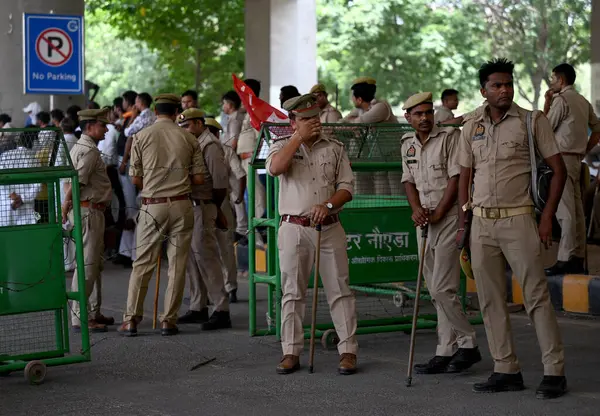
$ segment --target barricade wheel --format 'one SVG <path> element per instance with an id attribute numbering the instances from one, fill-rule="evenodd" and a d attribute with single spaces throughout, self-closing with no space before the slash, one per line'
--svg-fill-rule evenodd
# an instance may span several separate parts
<path id="1" fill-rule="evenodd" d="M 327 329 L 323 334 L 321 338 L 322 346 L 326 349 L 330 349 L 336 347 L 339 342 L 340 341 L 338 336 L 334 329 Z"/>
<path id="2" fill-rule="evenodd" d="M 46 365 L 40 361 L 30 361 L 26 366 L 24 370 L 24 374 L 25 378 L 29 383 L 33 385 L 37 385 L 42 384 L 44 380 L 46 375 L 47 369 Z"/>

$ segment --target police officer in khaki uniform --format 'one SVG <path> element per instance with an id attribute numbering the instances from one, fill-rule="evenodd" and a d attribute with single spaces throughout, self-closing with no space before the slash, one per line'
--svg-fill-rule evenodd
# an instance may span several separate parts
<path id="1" fill-rule="evenodd" d="M 353 81 L 351 89 L 352 93 L 351 98 L 355 107 L 349 114 L 339 121 L 345 123 L 360 123 L 373 124 L 377 123 L 394 124 L 398 122 L 389 103 L 375 98 L 376 90 L 376 80 L 369 77 L 361 77 Z M 397 171 L 387 172 L 359 172 L 355 174 L 356 184 L 356 193 L 360 195 L 368 194 L 381 195 L 404 195 L 404 190 L 401 181 L 401 173 Z M 386 132 L 386 130 L 380 130 L 377 135 L 377 145 L 366 143 L 361 146 L 356 142 L 350 143 L 350 150 L 353 154 L 359 147 L 363 150 L 359 157 L 364 159 L 371 148 L 376 147 L 384 156 L 391 160 L 397 152 L 397 132 Z M 370 136 L 366 140 L 371 141 Z"/>
<path id="2" fill-rule="evenodd" d="M 568 174 L 567 180 L 556 215 L 561 227 L 561 237 L 559 247 L 557 264 L 546 270 L 546 274 L 551 275 L 584 273 L 584 263 L 586 236 L 585 217 L 581 192 L 581 164 L 587 153 L 597 144 L 600 131 L 600 123 L 590 103 L 574 89 L 576 76 L 575 69 L 570 65 L 565 63 L 553 68 L 551 80 L 551 88 L 546 94 L 546 100 L 544 110 L 555 133 L 558 146 L 566 166 Z M 592 136 L 588 142 L 588 127 L 592 132 Z"/>
<path id="3" fill-rule="evenodd" d="M 387 101 L 375 99 L 376 89 L 376 80 L 369 77 L 360 77 L 353 81 L 351 89 L 352 93 L 351 98 L 355 107 L 348 115 L 341 120 L 341 122 L 362 123 L 398 123 L 398 120 L 394 114 L 390 105 Z"/>
<path id="4" fill-rule="evenodd" d="M 434 114 L 434 120 L 435 124 L 437 124 L 455 118 L 453 111 L 458 108 L 459 101 L 458 97 L 459 93 L 456 89 L 445 89 L 442 93 L 441 97 L 442 105 Z"/>
<path id="5" fill-rule="evenodd" d="M 101 276 L 103 265 L 105 218 L 104 213 L 112 199 L 112 187 L 106 171 L 106 166 L 103 161 L 97 145 L 105 136 L 107 129 L 109 109 L 78 111 L 82 132 L 82 136 L 69 152 L 74 167 L 78 172 L 80 188 L 81 224 L 82 228 L 86 286 L 84 290 L 88 299 L 96 286 L 95 299 L 89 303 L 88 326 L 91 332 L 103 332 L 107 330 L 106 325 L 112 325 L 115 320 L 111 317 L 105 317 L 100 313 L 101 301 Z M 72 189 L 69 189 L 62 206 L 63 223 L 66 223 L 68 213 L 70 222 L 74 223 L 72 208 Z M 72 326 L 75 331 L 80 330 L 80 302 L 72 302 Z M 77 269 L 72 279 L 71 291 L 75 292 L 79 291 Z"/>
<path id="6" fill-rule="evenodd" d="M 467 122 L 462 131 L 459 146 L 459 162 L 461 169 L 459 184 L 459 204 L 465 209 L 472 208 L 473 217 L 470 240 L 471 261 L 490 351 L 494 361 L 494 372 L 488 381 L 473 385 L 474 392 L 493 392 L 522 390 L 524 386 L 519 363 L 515 354 L 506 302 L 506 261 L 509 264 L 523 290 L 525 308 L 535 327 L 544 365 L 544 377 L 537 391 L 538 398 L 551 398 L 560 396 L 566 392 L 566 379 L 564 375 L 564 352 L 556 317 L 551 303 L 542 261 L 542 244 L 550 245 L 552 236 L 552 219 L 558 206 L 566 177 L 565 166 L 557 147 L 551 127 L 546 117 L 538 112 L 534 113 L 535 144 L 540 154 L 554 171 L 549 196 L 538 227 L 535 220 L 533 202 L 528 191 L 531 180 L 530 150 L 525 125 L 527 111 L 514 103 L 513 64 L 505 59 L 497 59 L 484 64 L 479 71 L 481 93 L 488 100 L 479 116 Z M 461 209 L 457 239 L 462 239 L 465 212 Z M 470 200 L 471 180 L 473 185 L 472 201 Z"/>
<path id="7" fill-rule="evenodd" d="M 320 119 L 321 123 L 335 123 L 339 121 L 342 117 L 341 113 L 335 108 L 331 105 L 328 99 L 328 96 L 325 85 L 320 83 L 315 85 L 311 88 L 310 93 L 315 95 L 316 101 L 320 109 Z"/>
<path id="8" fill-rule="evenodd" d="M 401 149 L 403 165 L 402 181 L 405 185 L 406 193 L 413 212 L 412 218 L 418 229 L 418 243 L 423 244 L 420 235 L 421 227 L 428 224 L 429 231 L 424 260 L 424 276 L 437 313 L 437 323 L 438 343 L 435 356 L 428 363 L 415 365 L 416 372 L 421 374 L 454 373 L 464 371 L 482 359 L 476 343 L 475 331 L 464 314 L 458 294 L 460 283 L 460 267 L 459 254 L 455 242 L 458 218 L 457 192 L 460 169 L 457 158 L 459 130 L 454 128 L 439 128 L 434 125 L 434 114 L 432 96 L 431 92 L 424 92 L 410 97 L 404 104 L 405 116 L 415 131 L 404 135 Z"/>
<path id="9" fill-rule="evenodd" d="M 234 244 L 234 239 L 238 244 L 247 245 L 247 240 L 245 236 L 247 232 L 247 215 L 243 198 L 246 187 L 246 174 L 241 165 L 239 158 L 230 146 L 223 146 L 225 157 L 225 162 L 229 164 L 229 181 L 230 191 L 228 197 L 223 201 L 222 210 L 228 223 L 228 230 L 216 230 L 217 237 L 221 259 L 223 263 L 223 272 L 225 279 L 225 288 L 229 294 L 229 299 L 230 303 L 238 303 L 237 290 L 238 286 L 237 281 L 237 260 L 235 254 L 236 247 Z M 205 118 L 205 125 L 218 140 L 222 129 L 221 125 L 213 118 Z M 235 231 L 236 236 L 234 237 L 233 227 L 234 221 L 237 225 Z M 235 219 L 233 214 L 235 210 Z"/>
<path id="10" fill-rule="evenodd" d="M 144 300 L 148 289 L 148 284 L 155 271 L 163 242 L 167 241 L 168 271 L 168 284 L 164 302 L 164 312 L 161 316 L 161 334 L 165 336 L 178 334 L 178 329 L 176 325 L 177 316 L 182 300 L 185 284 L 185 274 L 194 223 L 194 214 L 192 202 L 190 198 L 191 184 L 202 185 L 206 171 L 201 150 L 196 137 L 174 124 L 180 100 L 178 96 L 173 94 L 160 94 L 155 99 L 155 111 L 158 117 L 155 123 L 134 135 L 131 156 L 130 175 L 135 185 L 141 190 L 142 206 L 139 213 L 136 230 L 137 255 L 130 278 L 127 305 L 122 324 L 119 330 L 123 335 L 132 336 L 137 335 L 137 325 L 142 320 Z"/>
<path id="11" fill-rule="evenodd" d="M 304 345 L 304 333 L 302 323 L 305 311 L 305 296 L 315 257 L 317 233 L 311 224 L 322 224 L 320 273 L 329 304 L 333 322 L 339 338 L 338 351 L 341 357 L 338 371 L 342 374 L 353 374 L 356 370 L 356 355 L 358 347 L 355 335 L 357 324 L 354 296 L 349 287 L 349 274 L 345 232 L 337 217 L 344 204 L 352 200 L 353 180 L 349 159 L 342 144 L 322 134 L 319 118 L 320 109 L 311 93 L 285 101 L 284 107 L 288 112 L 294 132 L 291 137 L 275 141 L 270 147 L 266 163 L 267 173 L 279 177 L 279 211 L 282 220 L 278 234 L 282 295 L 282 340 L 283 358 L 277 368 L 278 374 L 288 374 L 299 369 L 299 357 Z"/>
<path id="12" fill-rule="evenodd" d="M 217 222 L 221 228 L 227 226 L 223 220 L 224 215 L 221 210 L 221 206 L 227 194 L 228 188 L 228 171 L 225 163 L 223 150 L 217 138 L 213 136 L 204 123 L 204 112 L 195 108 L 191 108 L 184 111 L 178 118 L 179 126 L 185 129 L 196 137 L 204 158 L 204 163 L 207 167 L 203 185 L 192 185 L 192 200 L 194 204 L 194 229 L 187 267 L 187 275 L 190 286 L 190 310 L 183 316 L 179 318 L 178 323 L 204 323 L 203 329 L 207 330 L 231 327 L 228 298 L 227 293 L 224 288 L 223 269 L 216 237 Z M 207 294 L 209 295 L 214 306 L 214 312 L 208 319 Z"/>

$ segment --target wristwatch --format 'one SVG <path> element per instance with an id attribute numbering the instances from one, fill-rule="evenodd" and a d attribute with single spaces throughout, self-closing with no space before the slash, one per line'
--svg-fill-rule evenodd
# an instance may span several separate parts
<path id="1" fill-rule="evenodd" d="M 327 202 L 326 204 L 325 202 L 325 206 L 330 210 L 332 210 L 334 207 L 332 203 L 331 202 Z"/>

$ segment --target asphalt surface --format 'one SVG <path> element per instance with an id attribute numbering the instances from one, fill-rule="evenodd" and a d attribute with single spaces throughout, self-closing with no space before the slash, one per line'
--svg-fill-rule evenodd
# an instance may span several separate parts
<path id="1" fill-rule="evenodd" d="M 116 325 L 107 334 L 93 334 L 92 363 L 49 368 L 45 382 L 39 386 L 30 386 L 19 372 L 0 378 L 0 415 L 144 415 L 277 415 L 487 415 L 600 415 L 600 321 L 559 317 L 565 343 L 570 394 L 556 400 L 542 401 L 535 399 L 535 389 L 542 376 L 542 367 L 534 330 L 525 315 L 515 314 L 512 320 L 516 346 L 527 388 L 524 392 L 480 395 L 471 392 L 472 384 L 487 379 L 493 368 L 482 325 L 477 330 L 484 360 L 467 373 L 458 375 L 414 376 L 412 388 L 405 387 L 409 336 L 403 333 L 395 333 L 359 336 L 359 373 L 352 376 L 337 376 L 338 352 L 317 347 L 314 374 L 308 374 L 306 353 L 302 358 L 303 369 L 294 375 L 280 376 L 274 372 L 282 351 L 274 337 L 248 337 L 247 280 L 240 280 L 240 303 L 232 305 L 233 329 L 210 333 L 202 332 L 199 325 L 180 326 L 181 333 L 174 337 L 162 337 L 151 329 L 152 289 L 146 301 L 146 316 L 137 338 L 122 338 L 116 332 Z M 126 298 L 129 271 L 107 263 L 104 276 L 103 312 L 120 321 Z M 436 339 L 434 330 L 419 331 L 415 359 L 419 362 L 428 359 L 435 349 Z M 266 301 L 262 301 L 259 316 L 263 327 Z M 215 359 L 192 371 L 191 367 Z M 166 267 L 161 275 L 166 277 Z"/>

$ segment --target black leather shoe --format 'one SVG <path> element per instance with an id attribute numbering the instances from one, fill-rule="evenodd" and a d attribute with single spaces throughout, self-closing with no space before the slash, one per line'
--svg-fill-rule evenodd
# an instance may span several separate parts
<path id="1" fill-rule="evenodd" d="M 458 373 L 466 370 L 475 364 L 483 360 L 477 346 L 474 348 L 459 348 L 453 356 L 450 362 L 447 366 L 446 371 L 448 373 Z"/>
<path id="2" fill-rule="evenodd" d="M 448 365 L 453 358 L 450 356 L 435 356 L 426 363 L 422 364 L 416 364 L 414 367 L 415 372 L 418 374 L 438 374 L 445 373 Z"/>
<path id="3" fill-rule="evenodd" d="M 536 397 L 539 399 L 554 399 L 563 396 L 567 391 L 567 384 L 566 377 L 562 376 L 544 376 L 542 381 L 536 391 Z"/>
<path id="4" fill-rule="evenodd" d="M 203 324 L 202 329 L 206 331 L 207 330 L 227 329 L 232 327 L 229 311 L 215 311 L 211 316 L 207 322 Z"/>
<path id="5" fill-rule="evenodd" d="M 164 321 L 161 326 L 161 335 L 164 336 L 170 336 L 177 335 L 179 332 L 178 327 L 174 324 L 172 324 L 166 321 Z"/>
<path id="6" fill-rule="evenodd" d="M 177 323 L 179 324 L 202 323 L 207 322 L 209 318 L 208 315 L 208 308 L 205 308 L 200 311 L 196 311 L 190 310 L 184 315 L 178 318 Z"/>
<path id="7" fill-rule="evenodd" d="M 238 302 L 237 293 L 237 289 L 233 289 L 230 293 L 229 291 L 229 303 L 236 303 Z"/>
<path id="8" fill-rule="evenodd" d="M 514 374 L 507 374 L 494 372 L 486 382 L 473 384 L 473 391 L 479 393 L 492 393 L 512 391 L 520 391 L 525 389 L 521 372 Z"/>
<path id="9" fill-rule="evenodd" d="M 545 272 L 546 276 L 550 276 L 561 275 L 565 274 L 565 266 L 568 262 L 558 261 L 554 264 L 554 265 L 549 268 L 545 269 Z"/>

